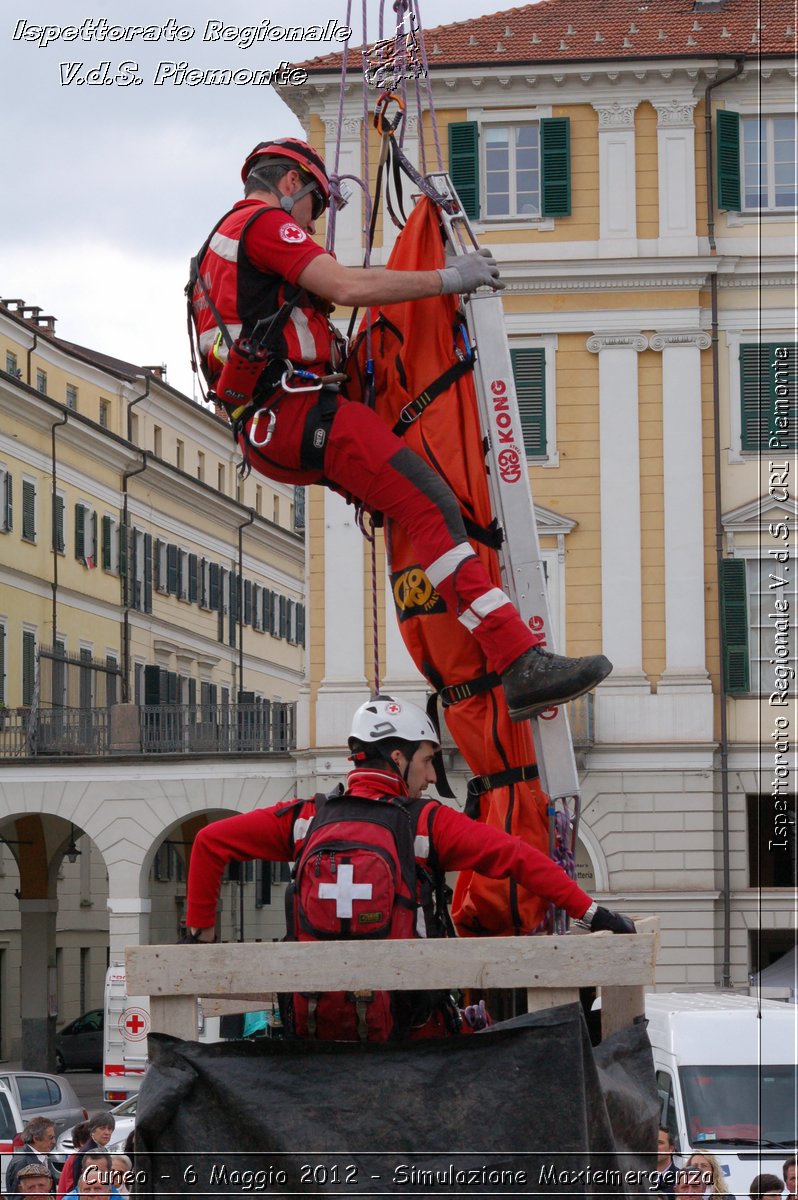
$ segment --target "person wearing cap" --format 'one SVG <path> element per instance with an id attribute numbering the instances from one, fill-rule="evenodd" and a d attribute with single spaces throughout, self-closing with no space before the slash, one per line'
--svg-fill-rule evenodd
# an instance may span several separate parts
<path id="1" fill-rule="evenodd" d="M 463 813 L 431 800 L 419 819 L 415 843 L 417 859 L 427 871 L 432 863 L 442 872 L 472 869 L 492 878 L 512 878 L 524 888 L 565 909 L 569 916 L 590 931 L 635 932 L 631 919 L 598 906 L 563 869 L 538 850 L 499 829 L 476 822 Z M 421 798 L 436 778 L 435 757 L 440 748 L 439 736 L 426 712 L 410 702 L 381 695 L 359 707 L 354 716 L 348 742 L 354 767 L 346 780 L 346 795 L 376 801 L 385 799 L 402 806 Z M 224 870 L 230 862 L 251 860 L 296 861 L 316 812 L 316 800 L 291 801 L 216 821 L 199 830 L 192 847 L 187 888 L 187 941 L 214 941 L 217 903 Z M 425 936 L 423 918 L 415 923 L 416 936 Z"/>
<path id="2" fill-rule="evenodd" d="M 310 145 L 294 137 L 260 143 L 247 157 L 242 170 L 246 194 L 217 224 L 194 260 L 187 290 L 201 368 L 216 398 L 232 422 L 246 462 L 271 479 L 296 484 L 322 483 L 393 521 L 405 531 L 432 586 L 478 642 L 492 671 L 499 675 L 512 719 L 523 720 L 573 699 L 596 686 L 613 668 L 603 654 L 570 659 L 544 650 L 541 634 L 530 631 L 505 592 L 494 584 L 468 540 L 459 503 L 443 479 L 399 439 L 368 405 L 348 400 L 340 389 L 345 350 L 329 316 L 332 305 L 369 306 L 503 287 L 496 262 L 486 249 L 451 257 L 443 269 L 417 270 L 345 267 L 312 240 L 318 220 L 331 203 L 332 189 L 324 163 Z"/>
<path id="3" fill-rule="evenodd" d="M 30 1163 L 17 1173 L 17 1194 L 22 1196 L 30 1194 L 43 1194 L 52 1195 L 55 1187 L 53 1178 L 47 1166 L 40 1163 Z"/>

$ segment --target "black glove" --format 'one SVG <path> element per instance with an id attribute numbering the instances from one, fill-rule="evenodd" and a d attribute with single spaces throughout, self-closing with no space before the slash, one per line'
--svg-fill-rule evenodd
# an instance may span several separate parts
<path id="1" fill-rule="evenodd" d="M 635 924 L 629 917 L 598 906 L 590 924 L 590 932 L 607 931 L 617 934 L 632 934 L 636 932 Z"/>
<path id="2" fill-rule="evenodd" d="M 178 945 L 189 944 L 211 944 L 215 939 L 215 930 L 213 938 L 209 941 L 201 936 L 205 931 L 201 929 L 193 930 L 186 926 L 182 931 L 178 941 Z"/>

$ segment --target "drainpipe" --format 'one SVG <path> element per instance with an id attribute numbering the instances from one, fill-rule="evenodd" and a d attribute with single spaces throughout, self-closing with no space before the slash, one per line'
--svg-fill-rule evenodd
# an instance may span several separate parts
<path id="1" fill-rule="evenodd" d="M 138 375 L 136 378 L 144 378 L 146 384 L 145 391 L 131 400 L 127 409 L 127 438 L 128 442 L 132 442 L 132 408 L 148 397 L 150 392 L 151 378 L 149 374 L 145 376 Z"/>
<path id="2" fill-rule="evenodd" d="M 33 339 L 32 345 L 27 352 L 26 379 L 27 386 L 32 386 L 31 382 L 32 356 L 38 345 L 38 332 L 34 330 L 32 335 Z"/>
<path id="3" fill-rule="evenodd" d="M 58 558 L 58 548 L 56 542 L 56 502 L 57 498 L 56 485 L 56 430 L 66 424 L 68 420 L 68 410 L 65 409 L 61 418 L 51 426 L 51 503 L 52 525 L 51 541 L 52 559 L 52 639 L 53 651 L 55 648 L 57 629 Z"/>
<path id="4" fill-rule="evenodd" d="M 122 528 L 126 553 L 126 570 L 122 582 L 123 604 L 122 639 L 122 703 L 128 703 L 130 695 L 130 626 L 129 615 L 130 611 L 129 560 L 130 549 L 129 540 L 128 483 L 131 478 L 144 472 L 147 466 L 147 450 L 142 450 L 142 465 L 124 472 L 122 479 L 123 504 Z"/>
<path id="5" fill-rule="evenodd" d="M 721 979 L 721 988 L 731 988 L 731 922 L 730 829 L 728 762 L 729 753 L 727 699 L 721 648 L 719 687 L 720 727 L 719 732 L 722 838 L 723 957 Z M 718 584 L 717 593 L 718 627 L 722 630 L 722 603 L 720 587 L 723 553 L 720 423 L 718 312 L 718 283 L 717 270 L 710 274 L 711 304 L 711 354 L 713 409 L 713 441 L 716 561 Z M 705 124 L 707 216 L 707 232 L 711 256 L 717 257 L 714 212 L 714 164 L 712 130 L 711 93 L 715 88 L 738 77 L 744 69 L 744 59 L 738 58 L 734 70 L 710 83 L 704 91 Z"/>
<path id="6" fill-rule="evenodd" d="M 238 678 L 238 687 L 239 701 L 243 692 L 244 668 L 243 633 L 243 530 L 253 524 L 256 514 L 254 510 L 250 508 L 248 519 L 238 527 L 238 577 L 241 590 L 238 596 L 238 639 L 239 645 Z"/>

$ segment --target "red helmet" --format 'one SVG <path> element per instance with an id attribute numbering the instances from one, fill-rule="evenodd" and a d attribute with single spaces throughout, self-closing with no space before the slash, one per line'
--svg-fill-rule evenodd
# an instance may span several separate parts
<path id="1" fill-rule="evenodd" d="M 306 174 L 310 175 L 320 188 L 325 202 L 325 208 L 329 206 L 330 198 L 330 184 L 323 160 L 309 144 L 296 138 L 284 138 L 259 143 L 247 157 L 243 165 L 241 175 L 244 182 L 259 158 L 267 156 L 273 156 L 295 160 Z"/>

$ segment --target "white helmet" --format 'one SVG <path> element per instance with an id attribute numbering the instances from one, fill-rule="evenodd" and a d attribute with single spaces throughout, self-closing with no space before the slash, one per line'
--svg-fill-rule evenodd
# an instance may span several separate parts
<path id="1" fill-rule="evenodd" d="M 439 734 L 423 709 L 407 701 L 399 701 L 387 695 L 382 694 L 360 706 L 354 714 L 349 739 L 350 749 L 355 749 L 354 742 L 365 747 L 389 738 L 415 744 L 424 741 L 431 742 L 438 750 L 440 746 Z"/>

